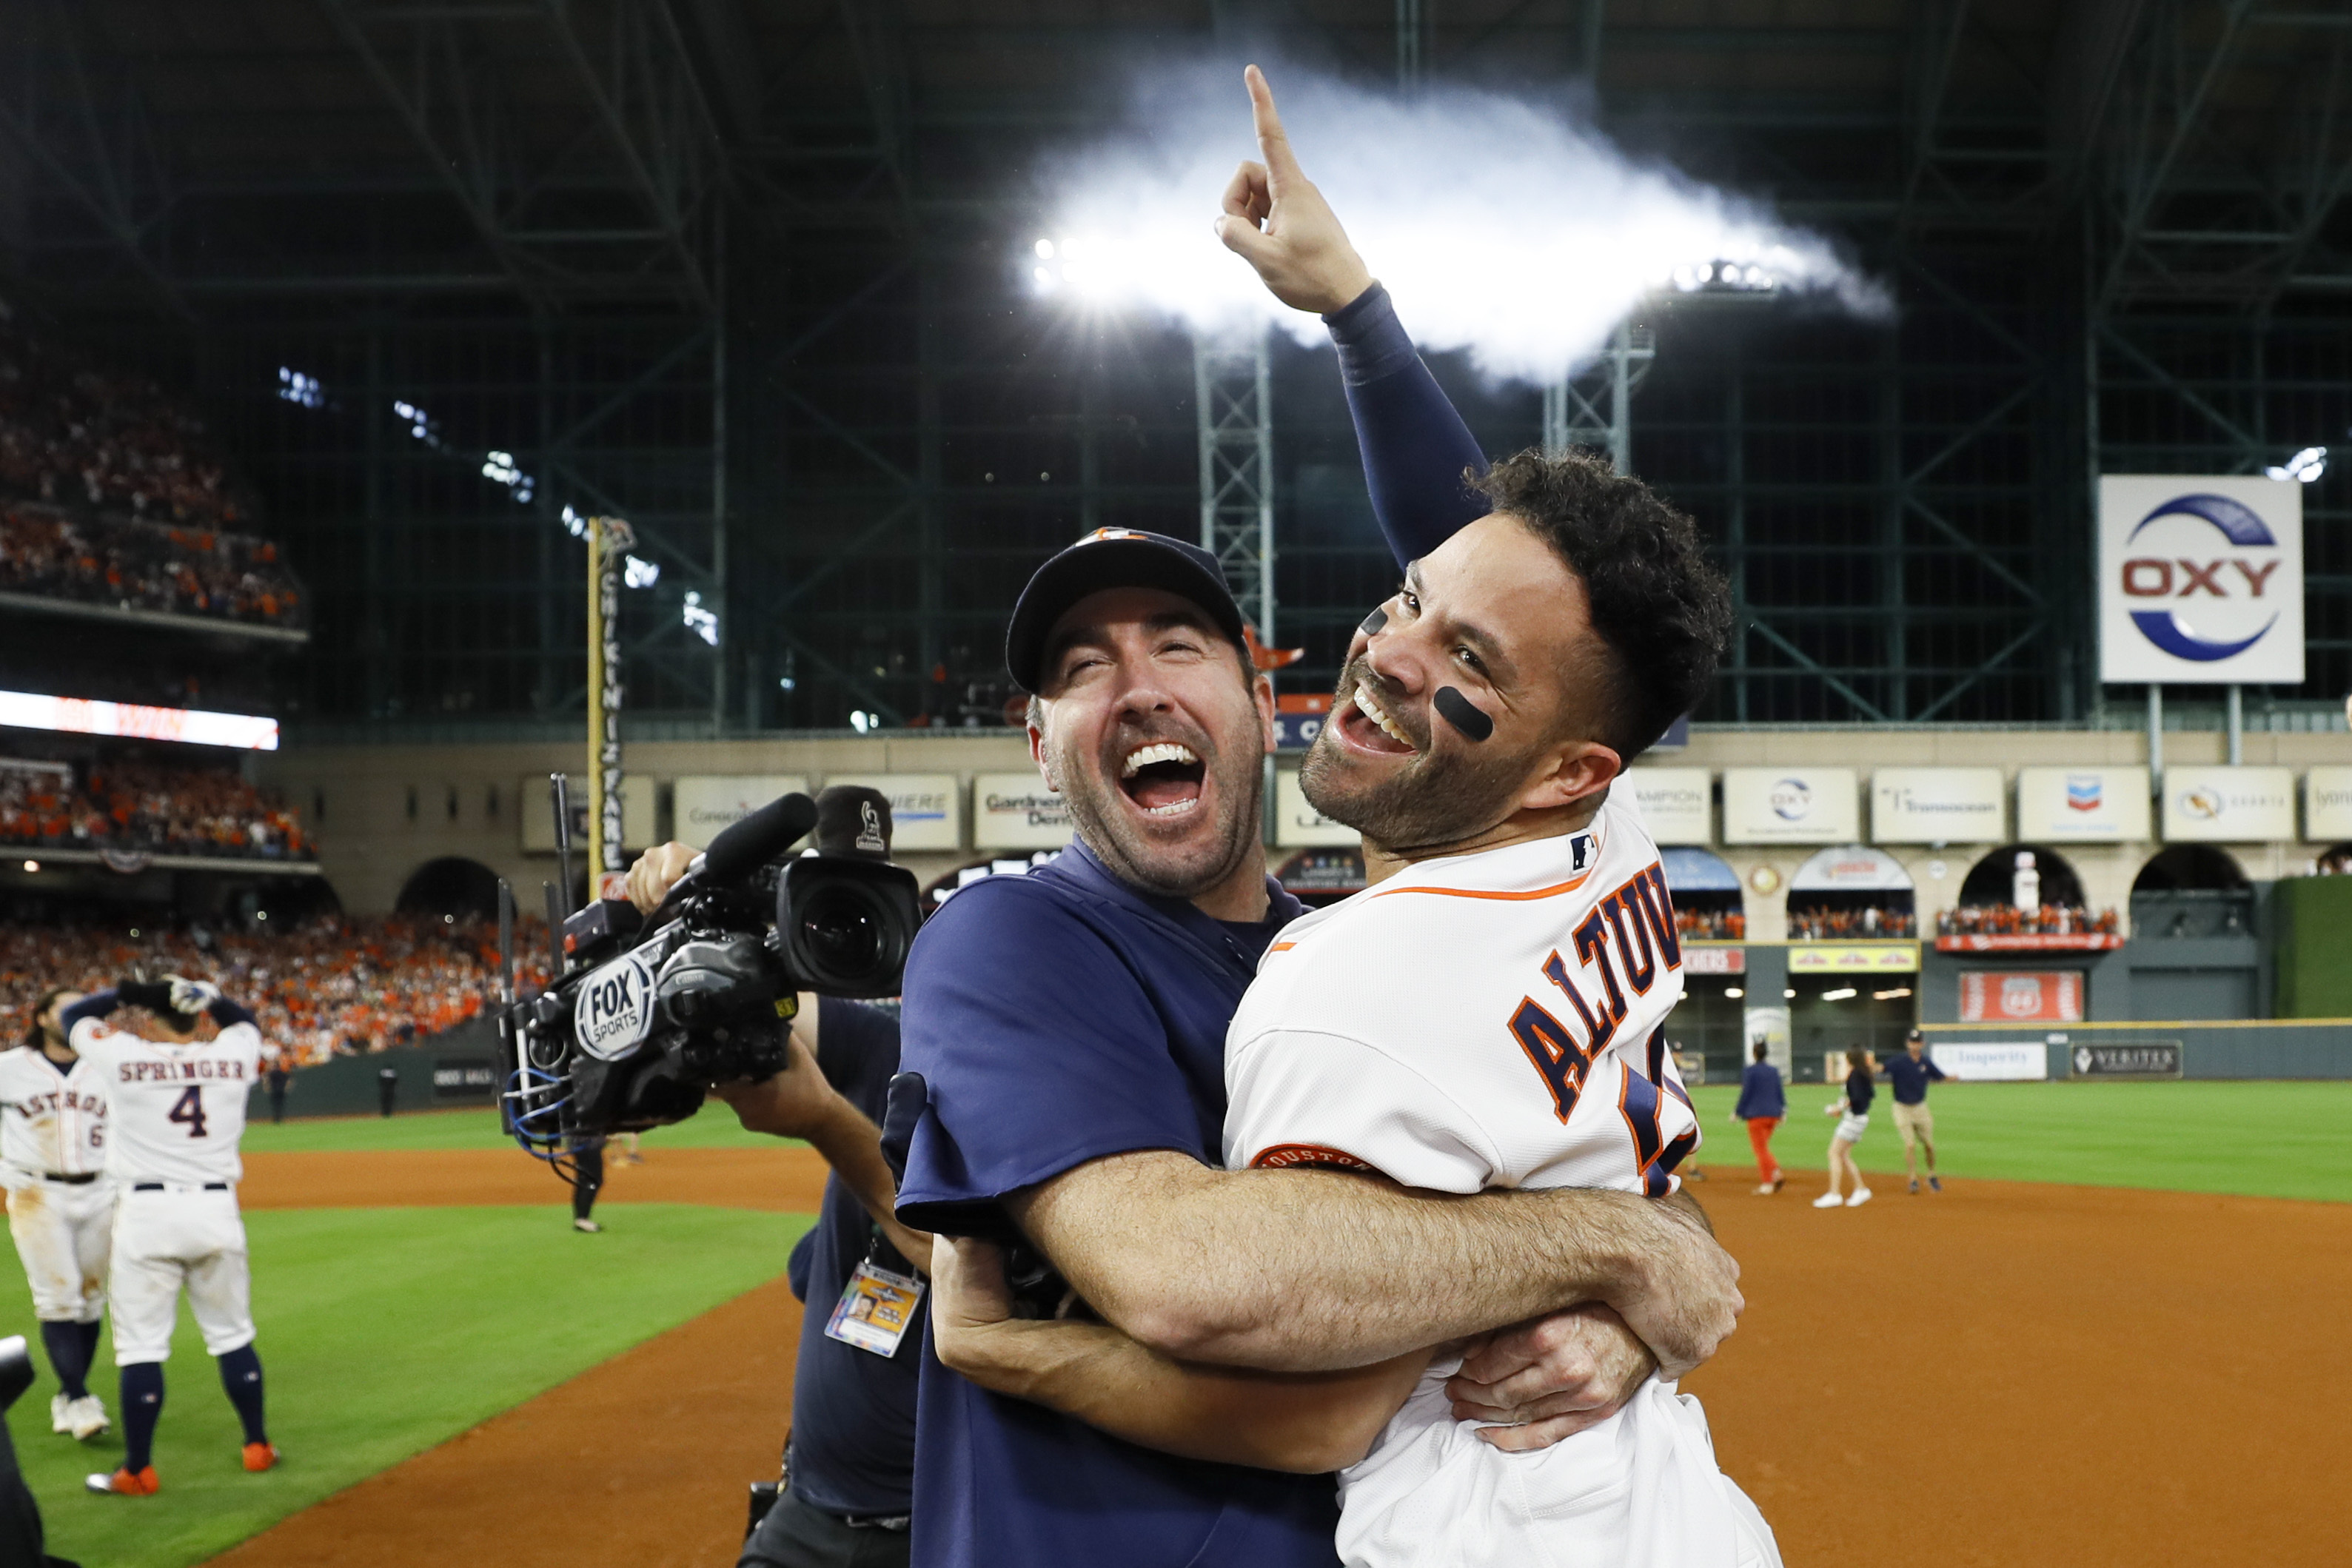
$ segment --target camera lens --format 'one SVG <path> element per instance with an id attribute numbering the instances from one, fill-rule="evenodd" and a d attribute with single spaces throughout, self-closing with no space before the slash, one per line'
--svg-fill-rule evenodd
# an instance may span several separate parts
<path id="1" fill-rule="evenodd" d="M 803 911 L 801 934 L 804 951 L 834 976 L 860 979 L 871 972 L 880 960 L 885 938 L 884 926 L 859 888 L 836 885 L 820 889 Z"/>

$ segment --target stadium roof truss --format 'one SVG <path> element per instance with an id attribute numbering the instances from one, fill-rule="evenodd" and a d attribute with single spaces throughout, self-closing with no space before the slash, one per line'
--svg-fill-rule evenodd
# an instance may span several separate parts
<path id="1" fill-rule="evenodd" d="M 2085 721 L 2103 710 L 2088 615 L 2088 479 L 2101 468 L 2248 471 L 2352 428 L 2352 18 L 2281 0 L 1867 0 L 1802 16 L 1763 0 L 1119 0 L 1019 7 L 884 0 L 0 0 L 0 279 L 50 321 L 195 381 L 262 486 L 320 611 L 299 726 L 349 722 L 374 734 L 578 724 L 581 569 L 563 509 L 629 516 L 659 581 L 626 596 L 632 705 L 643 733 L 989 718 L 1002 708 L 996 627 L 1029 565 L 1085 526 L 1199 529 L 1201 447 L 1191 344 L 1157 325 L 1056 320 L 1022 298 L 1013 259 L 1035 234 L 1039 155 L 1120 121 L 1123 82 L 1142 59 L 1260 51 L 1377 80 L 1484 79 L 1581 96 L 1617 140 L 1837 235 L 1900 302 L 1891 325 L 1828 321 L 1787 307 L 1691 300 L 1650 313 L 1656 358 L 1629 408 L 1631 465 L 1697 515 L 1734 583 L 1743 629 L 1705 718 L 1761 722 Z M 1388 590 L 1328 361 L 1276 342 L 1266 380 L 1282 639 L 1310 650 L 1286 679 L 1328 681 L 1361 609 Z M 2309 489 L 2313 680 L 2277 702 L 2334 700 L 2352 681 L 2352 534 L 2337 476 Z M 1435 365 L 1490 450 L 1532 445 L 1549 427 L 1539 390 L 1496 388 L 1445 358 Z M 273 395 L 280 365 L 320 377 L 326 405 L 296 408 Z"/>

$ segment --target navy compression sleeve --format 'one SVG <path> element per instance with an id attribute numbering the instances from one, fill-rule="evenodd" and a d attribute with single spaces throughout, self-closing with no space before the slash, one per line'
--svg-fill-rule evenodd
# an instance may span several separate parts
<path id="1" fill-rule="evenodd" d="M 1358 436 L 1374 513 L 1400 566 L 1428 553 L 1466 523 L 1488 513 L 1488 504 L 1463 482 L 1465 469 L 1483 475 L 1488 465 L 1477 443 L 1412 346 L 1384 287 L 1377 283 L 1357 300 L 1323 318 L 1338 349 L 1345 392 Z"/>
<path id="2" fill-rule="evenodd" d="M 257 1025 L 257 1018 L 252 1012 L 225 998 L 220 998 L 212 1003 L 207 1010 L 216 1025 L 225 1028 L 241 1023 Z"/>
<path id="3" fill-rule="evenodd" d="M 86 994 L 59 1012 L 59 1022 L 69 1039 L 73 1029 L 80 1021 L 105 1017 L 118 1007 L 120 1000 L 117 991 L 111 987 Z"/>

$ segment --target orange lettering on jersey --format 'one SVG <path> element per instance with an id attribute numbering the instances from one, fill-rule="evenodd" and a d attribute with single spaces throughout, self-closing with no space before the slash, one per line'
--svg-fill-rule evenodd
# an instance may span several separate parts
<path id="1" fill-rule="evenodd" d="M 1509 1021 L 1508 1029 L 1544 1080 L 1553 1099 L 1557 1119 L 1563 1124 L 1570 1121 L 1592 1058 L 1576 1044 L 1561 1023 L 1530 997 L 1524 997 Z"/>
<path id="2" fill-rule="evenodd" d="M 1573 946 L 1580 965 L 1591 966 L 1597 962 L 1610 1013 L 1613 1020 L 1622 1021 L 1627 1015 L 1628 1005 L 1608 953 L 1604 916 L 1597 908 L 1573 932 Z"/>
<path id="3" fill-rule="evenodd" d="M 1641 904 L 1668 968 L 1680 968 L 1682 963 L 1679 937 L 1670 895 L 1660 864 L 1654 861 L 1643 872 L 1640 881 L 1643 889 Z"/>
<path id="4" fill-rule="evenodd" d="M 1566 966 L 1555 950 L 1548 957 L 1543 967 L 1543 973 L 1568 999 L 1585 1026 L 1588 1037 L 1583 1048 L 1587 1058 L 1596 1058 L 1612 1040 L 1617 1021 L 1610 1016 L 1606 1008 L 1590 1006 L 1568 977 Z"/>
<path id="5" fill-rule="evenodd" d="M 1271 1147 L 1259 1152 L 1249 1163 L 1250 1169 L 1318 1168 L 1376 1174 L 1382 1174 L 1376 1167 L 1346 1152 L 1318 1144 L 1290 1143 Z"/>
<path id="6" fill-rule="evenodd" d="M 1636 994 L 1646 994 L 1656 979 L 1657 966 L 1647 920 L 1641 908 L 1643 879 L 1638 876 L 1603 899 L 1595 911 L 1606 916 L 1629 984 Z M 1629 922 L 1633 940 L 1627 939 Z"/>

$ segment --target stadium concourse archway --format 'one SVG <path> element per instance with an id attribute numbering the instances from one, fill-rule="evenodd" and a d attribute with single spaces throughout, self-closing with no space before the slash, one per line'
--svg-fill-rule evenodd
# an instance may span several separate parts
<path id="1" fill-rule="evenodd" d="M 2242 867 L 2227 850 L 2212 845 L 2192 843 L 2169 845 L 2144 864 L 2131 889 L 2132 936 L 2141 939 L 2190 939 L 2221 937 L 2252 940 L 2254 890 Z M 2251 992 L 2242 1014 L 2231 1015 L 2184 1010 L 2168 1016 L 2251 1016 Z"/>
<path id="2" fill-rule="evenodd" d="M 409 876 L 396 900 L 394 912 L 404 915 L 425 915 L 496 920 L 498 910 L 498 876 L 490 868 L 463 857 L 445 857 L 427 861 Z"/>
<path id="3" fill-rule="evenodd" d="M 1669 1039 L 1676 1052 L 1696 1055 L 1708 1082 L 1736 1077 L 1743 1062 L 1748 981 L 1745 948 L 1724 945 L 1742 942 L 1747 934 L 1742 888 L 1737 869 L 1709 850 L 1687 847 L 1667 847 L 1659 851 L 1679 933 L 1685 945 L 1684 996 L 1668 1020 Z"/>
<path id="4" fill-rule="evenodd" d="M 1845 961 L 1860 943 L 1873 958 L 1885 959 L 1916 933 L 1914 881 L 1900 862 L 1882 849 L 1846 844 L 1821 850 L 1800 867 L 1790 879 L 1789 898 L 1790 969 L 1787 985 L 1792 1048 L 1798 1071 L 1809 1079 L 1816 1069 L 1830 1082 L 1843 1077 L 1824 1064 L 1828 1056 L 1856 1047 L 1875 1050 L 1883 1059 L 1900 1047 L 1905 1034 L 1916 1019 L 1917 963 L 1914 948 L 1906 969 L 1851 969 Z M 1822 959 L 1826 967 L 1809 967 L 1808 957 Z"/>
<path id="5" fill-rule="evenodd" d="M 2080 877 L 2064 857 L 2043 846 L 2020 843 L 2002 846 L 1980 858 L 1965 876 L 1958 896 L 1959 906 L 1983 908 L 2015 904 L 2019 855 L 2032 855 L 2032 867 L 2040 876 L 2039 900 L 2042 905 L 2084 908 L 2086 900 Z"/>

